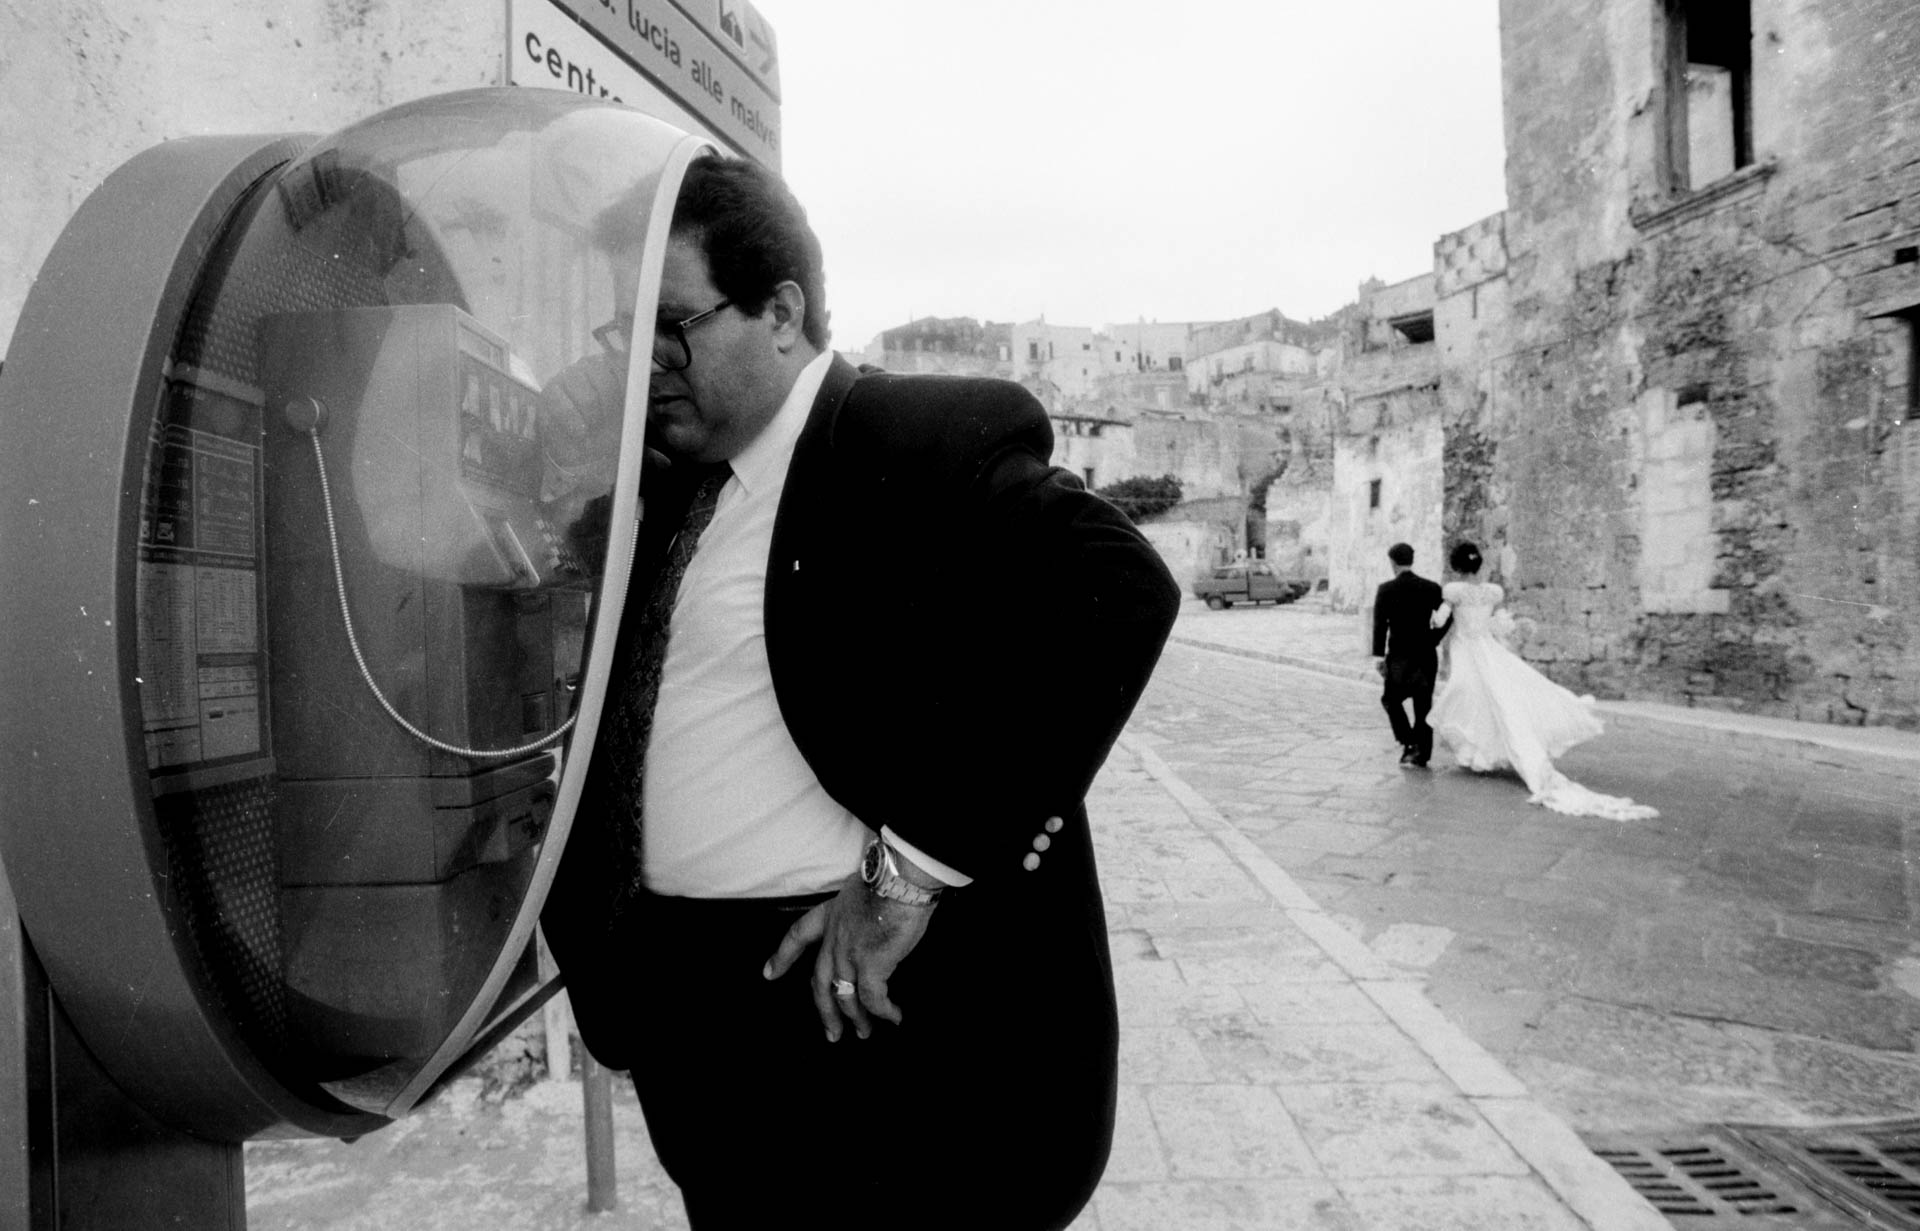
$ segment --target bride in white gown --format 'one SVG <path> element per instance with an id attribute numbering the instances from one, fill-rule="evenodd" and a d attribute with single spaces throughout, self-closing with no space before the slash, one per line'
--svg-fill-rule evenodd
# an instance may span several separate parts
<path id="1" fill-rule="evenodd" d="M 1531 790 L 1530 801 L 1561 813 L 1626 820 L 1657 817 L 1657 810 L 1626 798 L 1600 794 L 1575 783 L 1555 768 L 1553 758 L 1603 731 L 1590 697 L 1580 698 L 1535 670 L 1503 644 L 1496 616 L 1505 595 L 1500 585 L 1479 581 L 1482 555 L 1472 543 L 1461 543 L 1451 554 L 1449 564 L 1463 578 L 1443 586 L 1443 598 L 1452 610 L 1454 625 L 1449 634 L 1451 672 L 1431 711 L 1430 724 L 1463 768 L 1483 772 L 1512 767 Z"/>

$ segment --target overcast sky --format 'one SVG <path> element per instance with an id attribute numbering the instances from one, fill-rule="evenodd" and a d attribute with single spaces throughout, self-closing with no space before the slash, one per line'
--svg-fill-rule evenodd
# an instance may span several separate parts
<path id="1" fill-rule="evenodd" d="M 1395 282 L 1430 270 L 1432 241 L 1504 207 L 1497 0 L 1158 0 L 980 0 L 939 5 L 918 0 L 754 0 L 778 36 L 785 171 L 823 239 L 836 346 L 859 350 L 879 331 L 923 315 L 1087 325 L 1233 318 L 1275 307 L 1298 319 L 1322 316 L 1351 301 L 1367 276 Z"/>

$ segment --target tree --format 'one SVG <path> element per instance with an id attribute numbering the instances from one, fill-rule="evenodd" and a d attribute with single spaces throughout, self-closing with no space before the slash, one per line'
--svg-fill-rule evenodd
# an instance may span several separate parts
<path id="1" fill-rule="evenodd" d="M 1170 474 L 1156 478 L 1131 477 L 1097 489 L 1095 493 L 1112 503 L 1136 523 L 1165 511 L 1179 504 L 1182 498 L 1182 488 L 1178 479 Z"/>

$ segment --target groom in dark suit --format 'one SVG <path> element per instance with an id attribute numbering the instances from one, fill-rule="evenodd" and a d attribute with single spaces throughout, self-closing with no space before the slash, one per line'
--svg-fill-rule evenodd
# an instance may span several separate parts
<path id="1" fill-rule="evenodd" d="M 860 373 L 829 351 L 819 249 L 800 207 L 775 176 L 751 163 L 704 157 L 691 165 L 677 199 L 654 324 L 648 436 L 672 462 L 644 479 L 647 512 L 594 766 L 543 920 L 585 1043 L 602 1064 L 631 1071 L 657 1154 L 682 1191 L 695 1229 L 858 1223 L 913 1227 L 1063 1228 L 1088 1201 L 1110 1151 L 1116 1097 L 1117 1009 L 1084 795 L 1145 685 L 1173 621 L 1180 593 L 1156 553 L 1124 516 L 1049 461 L 1051 429 L 1035 399 L 1010 382 Z"/>
<path id="2" fill-rule="evenodd" d="M 1433 614 L 1443 603 L 1441 586 L 1412 572 L 1415 550 L 1404 542 L 1395 544 L 1387 551 L 1395 575 L 1377 588 L 1374 606 L 1372 650 L 1385 683 L 1382 701 L 1401 751 L 1400 763 L 1426 768 L 1432 754 L 1433 732 L 1428 723 L 1438 666 L 1436 647 L 1452 623 L 1450 618 L 1437 630 L 1430 626 Z M 1410 725 L 1404 708 L 1409 702 L 1413 711 Z"/>

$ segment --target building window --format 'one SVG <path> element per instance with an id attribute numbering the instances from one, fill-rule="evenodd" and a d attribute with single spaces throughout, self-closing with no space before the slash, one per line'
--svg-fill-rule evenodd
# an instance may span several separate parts
<path id="1" fill-rule="evenodd" d="M 1177 357 L 1169 357 L 1169 371 L 1181 371 L 1183 366 L 1183 358 Z"/>
<path id="2" fill-rule="evenodd" d="M 1082 471 L 1084 482 L 1087 488 L 1091 490 L 1095 488 L 1095 469 L 1092 467 L 1085 467 Z"/>
<path id="3" fill-rule="evenodd" d="M 1029 340 L 1029 359 L 1035 361 L 1040 360 L 1040 345 L 1038 340 Z"/>
<path id="4" fill-rule="evenodd" d="M 1904 360 L 1904 373 L 1897 369 L 1893 374 L 1896 379 L 1902 379 L 1906 390 L 1898 402 L 1903 420 L 1911 423 L 1920 419 L 1920 305 L 1892 314 L 1896 328 L 1894 361 L 1897 366 Z"/>
<path id="5" fill-rule="evenodd" d="M 1382 480 L 1377 478 L 1369 481 L 1368 492 L 1368 510 L 1378 510 L 1381 506 Z"/>
<path id="6" fill-rule="evenodd" d="M 1751 16 L 1749 0 L 1665 0 L 1667 35 L 1665 89 L 1668 100 L 1666 144 L 1671 188 L 1684 191 L 1706 186 L 1753 162 L 1751 123 Z"/>
<path id="7" fill-rule="evenodd" d="M 1393 317 L 1388 320 L 1388 326 L 1409 343 L 1423 343 L 1432 342 L 1435 337 L 1434 314 L 1430 310 Z"/>

